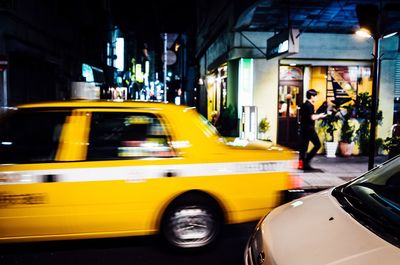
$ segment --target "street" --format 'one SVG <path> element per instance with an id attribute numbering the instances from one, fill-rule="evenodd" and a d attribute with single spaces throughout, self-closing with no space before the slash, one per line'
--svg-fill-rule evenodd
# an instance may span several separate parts
<path id="1" fill-rule="evenodd" d="M 220 240 L 211 248 L 195 252 L 178 252 L 167 247 L 158 236 L 87 240 L 61 241 L 2 245 L 0 252 L 0 264 L 5 265 L 15 265 L 19 264 L 28 265 L 47 265 L 51 264 L 64 265 L 78 265 L 82 264 L 89 265 L 93 264 L 100 265 L 119 265 L 132 264 L 139 265 L 172 264 L 177 265 L 189 264 L 194 265 L 198 264 L 217 265 L 229 264 L 232 265 L 243 265 L 243 254 L 245 245 L 256 223 L 257 222 L 245 223 L 247 224 L 233 225 L 224 227 Z"/>

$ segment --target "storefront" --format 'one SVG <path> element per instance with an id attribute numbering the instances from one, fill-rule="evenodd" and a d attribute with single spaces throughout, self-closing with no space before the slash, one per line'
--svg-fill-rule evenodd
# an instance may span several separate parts
<path id="1" fill-rule="evenodd" d="M 305 95 L 307 89 L 315 89 L 318 93 L 317 101 L 315 107 L 316 112 L 320 108 L 333 108 L 338 109 L 345 106 L 354 105 L 359 94 L 364 93 L 371 95 L 372 91 L 372 86 L 371 67 L 369 62 L 364 62 L 342 63 L 339 65 L 336 61 L 324 62 L 322 66 L 317 62 L 311 62 L 307 65 L 298 65 L 292 61 L 288 60 L 283 60 L 284 64 L 279 65 L 278 107 L 277 115 L 278 118 L 277 143 L 294 148 L 297 148 L 298 139 L 299 113 L 298 111 L 302 103 L 306 100 Z"/>
<path id="2" fill-rule="evenodd" d="M 369 40 L 359 39 L 355 35 L 337 34 L 320 34 L 306 33 L 301 35 L 300 40 L 301 45 L 299 53 L 283 58 L 275 58 L 268 60 L 264 58 L 254 58 L 253 93 L 253 103 L 258 109 L 258 122 L 265 116 L 271 125 L 268 133 L 272 142 L 298 149 L 298 108 L 304 102 L 306 91 L 312 88 L 318 91 L 318 100 L 315 105 L 315 110 L 324 105 L 343 107 L 354 104 L 360 95 L 372 95 L 372 63 L 371 56 L 372 44 Z M 377 138 L 384 139 L 391 135 L 391 128 L 393 124 L 393 114 L 395 98 L 395 64 L 398 54 L 398 38 L 391 38 L 382 40 L 382 51 L 386 56 L 382 58 L 378 93 L 379 101 L 379 110 L 382 114 L 383 118 L 377 126 Z M 335 140 L 339 140 L 340 127 L 335 132 Z M 321 137 L 321 143 L 325 139 Z M 318 43 L 314 39 L 319 39 Z"/>
<path id="3" fill-rule="evenodd" d="M 224 65 L 219 66 L 216 70 L 208 74 L 206 78 L 207 93 L 208 101 L 208 120 L 214 124 L 223 110 L 227 108 L 227 64 L 222 64 Z"/>
<path id="4" fill-rule="evenodd" d="M 266 59 L 266 54 L 262 52 L 268 39 L 274 35 L 270 32 L 247 32 L 236 33 L 230 46 L 234 47 L 226 54 L 223 45 L 216 45 L 229 42 L 224 40 L 210 47 L 201 60 L 200 69 L 204 72 L 212 66 L 222 57 L 227 58 L 227 77 L 217 70 L 208 75 L 206 86 L 208 95 L 208 101 L 207 118 L 212 121 L 212 113 L 220 113 L 225 97 L 221 87 L 227 86 L 227 106 L 232 105 L 236 110 L 239 125 L 243 123 L 241 112 L 243 106 L 255 106 L 257 111 L 257 126 L 262 121 L 269 122 L 268 132 L 263 132 L 262 138 L 296 149 L 298 148 L 298 108 L 304 102 L 306 91 L 312 88 L 319 92 L 315 110 L 323 104 L 341 106 L 354 103 L 361 93 L 372 93 L 372 53 L 373 42 L 369 39 L 363 39 L 353 34 L 311 33 L 302 33 L 299 37 L 300 48 L 298 52 L 293 54 Z M 382 58 L 378 93 L 380 110 L 384 118 L 377 128 L 377 138 L 384 139 L 391 135 L 395 98 L 396 62 L 398 57 L 399 37 L 393 37 L 381 40 L 381 53 L 386 54 Z M 240 129 L 238 125 L 237 129 L 240 136 Z M 226 80 L 222 84 L 221 79 Z"/>

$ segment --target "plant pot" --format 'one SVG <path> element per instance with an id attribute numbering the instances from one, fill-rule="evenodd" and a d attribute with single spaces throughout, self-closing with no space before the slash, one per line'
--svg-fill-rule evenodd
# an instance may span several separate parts
<path id="1" fill-rule="evenodd" d="M 341 155 L 347 157 L 352 155 L 354 147 L 354 142 L 348 143 L 343 142 L 339 142 L 339 147 Z"/>
<path id="2" fill-rule="evenodd" d="M 338 142 L 325 142 L 325 147 L 326 155 L 328 158 L 332 158 L 336 157 L 336 151 L 338 146 Z"/>

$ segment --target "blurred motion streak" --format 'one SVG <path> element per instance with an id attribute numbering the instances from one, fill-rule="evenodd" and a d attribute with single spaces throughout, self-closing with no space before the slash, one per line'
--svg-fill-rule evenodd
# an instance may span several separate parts
<path id="1" fill-rule="evenodd" d="M 194 110 L 180 106 L 158 103 L 128 102 L 72 101 L 21 105 L 18 109 L 6 112 L 0 118 L 0 242 L 7 242 L 147 235 L 159 233 L 174 247 L 183 248 L 203 247 L 212 243 L 217 237 L 223 223 L 232 224 L 257 220 L 281 203 L 284 190 L 299 187 L 299 177 L 289 176 L 295 155 L 293 151 L 263 142 L 249 142 L 240 146 L 225 143 L 206 119 Z"/>

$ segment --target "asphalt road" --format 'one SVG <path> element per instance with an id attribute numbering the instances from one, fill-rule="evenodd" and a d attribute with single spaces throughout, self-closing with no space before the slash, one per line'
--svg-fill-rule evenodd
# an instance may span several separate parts
<path id="1" fill-rule="evenodd" d="M 253 222 L 244 224 L 227 226 L 223 229 L 221 237 L 217 243 L 210 248 L 194 252 L 181 252 L 175 251 L 167 247 L 158 236 L 121 238 L 113 239 L 79 240 L 16 244 L 0 245 L 0 264 L 3 265 L 69 265 L 79 265 L 83 264 L 88 265 L 146 265 L 165 264 L 182 265 L 180 264 L 201 265 L 243 265 L 243 255 L 246 242 L 256 223 Z"/>

